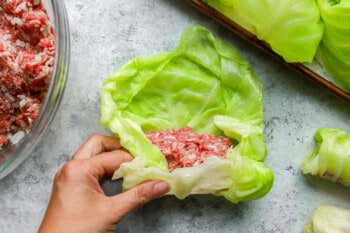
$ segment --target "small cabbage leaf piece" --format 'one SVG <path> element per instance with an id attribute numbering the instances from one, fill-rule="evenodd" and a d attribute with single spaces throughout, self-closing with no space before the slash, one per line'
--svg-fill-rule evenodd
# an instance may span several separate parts
<path id="1" fill-rule="evenodd" d="M 250 65 L 235 48 L 215 37 L 205 28 L 191 25 L 184 31 L 179 44 L 174 51 L 145 56 L 136 57 L 113 73 L 104 81 L 101 92 L 101 124 L 107 127 L 120 138 L 121 145 L 125 148 L 136 158 L 132 161 L 124 164 L 114 173 L 114 179 L 123 178 L 123 189 L 128 189 L 146 180 L 164 180 L 170 183 L 171 189 L 169 194 L 173 194 L 179 198 L 184 198 L 191 194 L 206 194 L 210 193 L 222 196 L 235 203 L 246 200 L 257 199 L 268 193 L 272 186 L 274 177 L 272 171 L 262 163 L 267 152 L 263 134 L 264 124 L 263 119 L 262 88 L 261 81 L 253 72 Z M 155 131 L 178 129 L 189 125 L 195 131 L 208 134 L 224 135 L 234 140 L 235 147 L 228 151 L 227 159 L 221 159 L 214 157 L 210 157 L 201 165 L 189 168 L 179 168 L 169 173 L 165 156 L 148 139 L 145 133 Z"/>
<path id="2" fill-rule="evenodd" d="M 321 41 L 317 57 L 335 82 L 346 91 L 350 93 L 350 43 L 349 45 L 350 37 L 350 0 L 316 0 L 325 26 L 323 39 Z"/>
<path id="3" fill-rule="evenodd" d="M 342 184 L 345 186 L 350 186 L 350 135 L 348 135 L 346 131 L 330 128 L 320 128 L 315 134 L 315 139 L 317 143 L 317 147 L 308 154 L 304 159 L 301 165 L 301 168 L 304 174 L 309 174 L 313 175 Z"/>
<path id="4" fill-rule="evenodd" d="M 350 210 L 342 208 L 336 206 L 323 204 L 318 206 L 313 212 L 309 221 L 306 227 L 304 228 L 303 233 L 348 233 L 350 228 Z"/>
<path id="5" fill-rule="evenodd" d="M 202 0 L 206 3 L 250 32 L 257 36 L 257 38 L 266 42 L 270 45 L 272 50 L 284 58 L 285 62 L 312 62 L 313 60 L 323 35 L 323 26 L 317 6 L 314 0 L 258 0 L 247 0 L 243 1 L 239 0 Z"/>

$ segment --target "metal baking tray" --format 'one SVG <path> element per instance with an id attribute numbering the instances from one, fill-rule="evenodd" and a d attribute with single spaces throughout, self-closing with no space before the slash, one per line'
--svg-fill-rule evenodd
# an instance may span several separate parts
<path id="1" fill-rule="evenodd" d="M 273 57 L 286 65 L 299 72 L 305 77 L 315 82 L 326 89 L 327 89 L 343 99 L 350 102 L 350 93 L 348 93 L 331 81 L 327 74 L 321 66 L 316 61 L 312 63 L 308 64 L 304 63 L 289 63 L 285 62 L 283 58 L 279 55 L 273 51 L 269 45 L 263 41 L 259 40 L 255 35 L 241 27 L 241 26 L 206 4 L 199 0 L 187 0 L 188 2 L 203 13 L 207 15 L 228 28 L 230 30 L 242 38 L 248 41 L 255 46 Z"/>

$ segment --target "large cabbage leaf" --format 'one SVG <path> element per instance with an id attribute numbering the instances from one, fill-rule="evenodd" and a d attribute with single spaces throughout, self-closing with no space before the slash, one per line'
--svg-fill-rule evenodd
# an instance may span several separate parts
<path id="1" fill-rule="evenodd" d="M 271 188 L 273 181 L 273 173 L 262 162 L 267 152 L 263 133 L 264 125 L 263 118 L 262 87 L 260 79 L 254 75 L 250 65 L 240 54 L 236 49 L 221 40 L 216 38 L 206 29 L 192 25 L 184 31 L 179 44 L 174 51 L 139 57 L 135 58 L 117 70 L 104 81 L 101 92 L 101 124 L 107 127 L 120 138 L 121 143 L 135 158 L 132 162 L 123 164 L 115 174 L 114 178 L 123 178 L 123 188 L 128 189 L 143 181 L 151 179 L 165 180 L 170 183 L 171 189 L 169 193 L 181 198 L 193 193 L 211 193 L 223 196 L 234 202 L 259 198 L 267 193 Z M 157 147 L 153 146 L 146 136 L 145 132 L 175 129 L 190 125 L 195 131 L 209 134 L 224 135 L 231 138 L 235 146 L 229 153 L 226 159 L 212 158 L 205 161 L 203 165 L 190 168 L 179 168 L 170 173 L 167 168 L 167 162 L 164 156 Z"/>
<path id="2" fill-rule="evenodd" d="M 350 0 L 317 0 L 322 19 L 325 25 L 324 36 L 321 42 L 318 55 L 324 67 L 337 84 L 345 90 L 345 91 L 350 92 L 350 43 L 349 45 L 350 37 Z"/>
<path id="3" fill-rule="evenodd" d="M 348 135 L 346 131 L 338 129 L 328 128 L 320 128 L 315 134 L 315 139 L 317 143 L 317 147 L 308 154 L 304 159 L 301 165 L 301 168 L 304 174 L 309 174 L 321 177 L 322 178 L 343 184 L 345 186 L 350 186 L 350 135 Z"/>
<path id="4" fill-rule="evenodd" d="M 323 35 L 323 25 L 320 19 L 320 14 L 314 0 L 247 0 L 243 1 L 239 0 L 202 0 L 212 7 L 237 23 L 244 28 L 257 36 L 257 38 L 266 42 L 270 45 L 272 50 L 283 57 L 286 62 L 312 62 L 317 50 L 319 44 Z"/>
<path id="5" fill-rule="evenodd" d="M 120 168 L 114 174 L 112 179 L 118 179 L 123 177 L 123 189 L 130 189 L 138 184 L 148 180 L 162 180 L 168 182 L 171 188 L 169 194 L 174 195 L 181 200 L 191 194 L 206 194 L 210 193 L 215 195 L 222 196 L 233 203 L 260 198 L 270 191 L 273 183 L 273 172 L 261 162 L 258 162 L 247 157 L 234 153 L 229 153 L 229 159 L 224 159 L 214 156 L 209 157 L 201 164 L 194 167 L 188 167 L 176 169 L 170 173 L 156 167 L 147 167 L 147 162 L 144 156 L 137 157 L 131 162 L 122 164 Z"/>

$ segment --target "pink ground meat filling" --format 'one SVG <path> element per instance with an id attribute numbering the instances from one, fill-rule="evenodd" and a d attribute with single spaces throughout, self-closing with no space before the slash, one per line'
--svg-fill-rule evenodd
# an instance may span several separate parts
<path id="1" fill-rule="evenodd" d="M 28 131 L 38 116 L 45 96 L 53 69 L 55 48 L 55 39 L 53 27 L 51 26 L 47 12 L 40 0 L 2 0 L 0 3 L 0 147 L 8 142 L 8 136 L 14 134 L 19 131 Z"/>
<path id="2" fill-rule="evenodd" d="M 222 158 L 226 158 L 226 151 L 233 145 L 230 139 L 222 136 L 210 135 L 202 133 L 194 132 L 192 128 L 188 126 L 185 127 L 177 130 L 168 130 L 155 132 L 151 132 L 146 134 L 148 138 L 152 143 L 154 145 L 160 148 L 161 152 L 165 155 L 168 163 L 169 170 L 172 171 L 177 168 L 190 167 L 203 163 L 206 158 L 210 156 L 217 156 Z"/>

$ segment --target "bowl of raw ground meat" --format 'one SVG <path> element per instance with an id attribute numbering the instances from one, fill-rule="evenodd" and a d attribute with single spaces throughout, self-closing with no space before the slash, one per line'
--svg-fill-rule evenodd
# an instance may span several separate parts
<path id="1" fill-rule="evenodd" d="M 0 180 L 11 172 L 30 155 L 36 144 L 46 130 L 53 118 L 60 103 L 65 87 L 68 70 L 70 51 L 70 44 L 68 18 L 63 0 L 0 0 L 0 7 Z"/>

